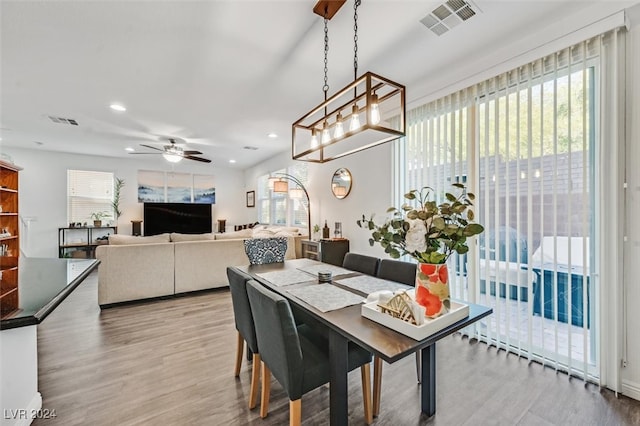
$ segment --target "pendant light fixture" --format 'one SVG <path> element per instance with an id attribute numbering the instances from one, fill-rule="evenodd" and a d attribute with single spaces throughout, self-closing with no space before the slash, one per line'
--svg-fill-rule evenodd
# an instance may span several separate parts
<path id="1" fill-rule="evenodd" d="M 313 12 L 323 17 L 325 25 L 324 91 L 324 102 L 306 114 L 292 125 L 292 158 L 296 160 L 323 163 L 405 136 L 405 87 L 381 76 L 368 72 L 358 78 L 358 9 L 362 0 L 354 0 L 354 81 L 332 96 L 328 98 L 327 69 L 328 35 L 327 22 L 347 0 L 319 0 Z"/>

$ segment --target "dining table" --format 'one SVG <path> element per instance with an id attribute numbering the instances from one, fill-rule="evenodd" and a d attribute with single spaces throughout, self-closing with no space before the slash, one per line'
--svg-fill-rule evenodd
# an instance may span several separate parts
<path id="1" fill-rule="evenodd" d="M 310 259 L 293 259 L 278 263 L 238 266 L 241 270 L 266 287 L 287 299 L 294 309 L 303 312 L 328 329 L 330 372 L 330 425 L 348 425 L 348 380 L 348 343 L 353 342 L 389 363 L 393 363 L 420 350 L 421 367 L 421 412 L 430 417 L 436 413 L 436 343 L 441 339 L 491 314 L 492 308 L 466 302 L 470 306 L 468 316 L 420 340 L 416 340 L 363 316 L 361 310 L 368 294 L 381 290 L 394 291 L 413 288 L 403 284 L 381 279 L 333 265 L 323 263 Z M 331 282 L 319 282 L 318 272 L 331 272 Z"/>

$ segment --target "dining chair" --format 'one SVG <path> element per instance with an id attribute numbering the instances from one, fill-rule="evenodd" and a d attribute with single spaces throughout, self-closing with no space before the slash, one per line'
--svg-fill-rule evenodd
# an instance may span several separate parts
<path id="1" fill-rule="evenodd" d="M 227 267 L 227 275 L 231 294 L 236 330 L 237 328 L 237 345 L 235 367 L 234 373 L 237 378 L 240 373 L 242 363 L 244 343 L 247 343 L 247 350 L 253 353 L 252 361 L 253 360 L 251 380 L 249 400 L 249 409 L 255 408 L 257 401 L 257 395 L 261 362 L 253 317 L 247 292 L 246 283 L 252 278 L 235 267 Z"/>
<path id="2" fill-rule="evenodd" d="M 326 337 L 304 324 L 296 326 L 290 305 L 286 299 L 253 280 L 247 281 L 247 291 L 255 322 L 256 334 L 262 362 L 262 383 L 260 417 L 267 417 L 270 392 L 271 373 L 282 386 L 289 398 L 290 414 L 290 425 L 299 425 L 301 421 L 301 399 L 302 395 L 330 381 L 330 370 L 328 341 Z M 371 404 L 370 371 L 371 354 L 357 345 L 349 345 L 348 354 L 348 372 L 360 366 L 361 373 L 365 418 L 367 424 L 372 423 Z"/>
<path id="3" fill-rule="evenodd" d="M 399 282 L 404 284 L 414 286 L 416 277 L 416 264 L 409 262 L 399 261 L 388 259 L 381 259 L 376 274 L 378 278 Z M 382 374 L 382 359 L 374 355 L 373 364 L 373 416 L 378 416 L 380 409 L 380 397 Z M 419 384 L 421 380 L 421 363 L 420 352 L 415 352 L 416 358 L 416 371 Z"/>
<path id="4" fill-rule="evenodd" d="M 279 263 L 284 262 L 287 249 L 287 237 L 272 237 L 270 238 L 253 238 L 244 240 L 244 248 L 251 265 L 260 264 Z"/>
<path id="5" fill-rule="evenodd" d="M 360 272 L 371 276 L 375 276 L 378 268 L 379 259 L 375 257 L 364 255 L 348 252 L 345 256 L 343 262 L 343 267 L 350 270 Z"/>

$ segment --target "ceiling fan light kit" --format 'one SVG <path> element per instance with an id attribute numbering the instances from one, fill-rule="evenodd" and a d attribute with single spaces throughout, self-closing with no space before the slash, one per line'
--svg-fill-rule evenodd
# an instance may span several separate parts
<path id="1" fill-rule="evenodd" d="M 165 160 L 171 163 L 178 163 L 183 159 L 187 159 L 207 163 L 211 163 L 211 160 L 201 157 L 195 156 L 203 153 L 195 150 L 185 150 L 181 147 L 177 145 L 175 139 L 169 139 L 169 145 L 164 145 L 162 149 L 152 146 L 144 144 L 140 145 L 146 148 L 149 148 L 159 152 L 129 152 L 129 154 L 161 154 Z"/>
<path id="2" fill-rule="evenodd" d="M 325 22 L 324 101 L 298 120 L 292 126 L 292 156 L 294 160 L 322 163 L 346 156 L 404 136 L 406 123 L 405 86 L 376 74 L 368 72 L 357 78 L 358 59 L 357 54 L 357 10 L 362 0 L 354 0 L 354 81 L 332 96 L 328 98 L 327 69 L 328 35 L 327 22 L 345 1 L 336 2 L 327 0 L 320 0 L 314 8 L 314 12 L 323 17 Z"/>

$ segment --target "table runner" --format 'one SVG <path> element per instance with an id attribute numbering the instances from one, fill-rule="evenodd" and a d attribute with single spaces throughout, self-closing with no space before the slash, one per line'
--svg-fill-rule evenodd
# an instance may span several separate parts
<path id="1" fill-rule="evenodd" d="M 343 278 L 338 280 L 334 280 L 335 283 L 360 291 L 368 295 L 376 291 L 387 290 L 394 292 L 397 290 L 409 290 L 414 288 L 414 287 L 392 281 L 386 280 L 380 278 L 364 275 L 359 276 L 348 278 Z"/>
<path id="2" fill-rule="evenodd" d="M 268 272 L 260 273 L 255 274 L 276 286 L 285 286 L 304 282 L 316 280 L 318 277 L 296 269 L 287 269 L 285 270 L 272 271 Z"/>
<path id="3" fill-rule="evenodd" d="M 287 292 L 300 299 L 319 310 L 325 312 L 339 309 L 364 302 L 363 297 L 329 284 L 318 284 L 287 290 Z"/>
<path id="4" fill-rule="evenodd" d="M 313 275 L 317 277 L 318 271 L 327 271 L 331 272 L 333 276 L 353 273 L 355 272 L 341 267 L 329 264 L 315 264 L 317 265 L 312 265 L 299 268 L 300 270 Z"/>

